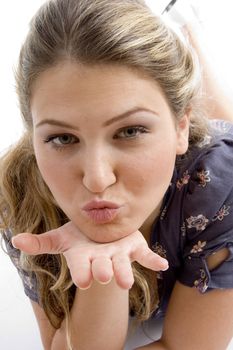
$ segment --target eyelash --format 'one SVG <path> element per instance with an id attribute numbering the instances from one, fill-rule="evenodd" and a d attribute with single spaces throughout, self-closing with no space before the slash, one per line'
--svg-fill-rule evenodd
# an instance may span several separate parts
<path id="1" fill-rule="evenodd" d="M 55 150 L 60 150 L 60 151 L 74 144 L 79 143 L 79 139 L 71 134 L 69 134 L 63 133 L 65 134 L 60 134 L 52 135 L 48 137 L 44 140 L 44 143 L 50 143 Z M 121 129 L 114 135 L 113 139 L 118 139 L 123 140 L 125 139 L 126 141 L 137 138 L 142 134 L 148 133 L 148 130 L 143 126 L 129 126 Z M 55 140 L 64 137 L 64 136 L 69 137 L 75 141 L 66 144 L 62 144 L 62 143 L 59 145 L 55 143 Z M 125 131 L 130 130 L 135 132 L 135 134 L 134 135 L 124 136 L 118 136 L 122 133 L 127 132 Z"/>
<path id="2" fill-rule="evenodd" d="M 60 150 L 60 151 L 73 144 L 78 143 L 79 143 L 79 139 L 71 134 L 63 133 L 65 134 L 60 134 L 52 135 L 48 137 L 44 140 L 44 143 L 50 143 L 54 149 L 55 148 L 56 150 Z M 57 139 L 60 139 L 65 136 L 65 137 L 69 137 L 75 141 L 66 144 L 62 144 L 62 143 L 59 145 L 55 143 L 56 138 Z"/>
<path id="3" fill-rule="evenodd" d="M 139 137 L 140 137 L 141 134 L 148 133 L 148 130 L 143 126 L 127 126 L 129 127 L 125 127 L 119 130 L 116 135 L 114 135 L 113 139 L 133 139 Z M 134 130 L 136 133 L 136 135 L 131 135 L 127 137 L 119 137 L 119 134 L 124 132 L 128 130 Z"/>

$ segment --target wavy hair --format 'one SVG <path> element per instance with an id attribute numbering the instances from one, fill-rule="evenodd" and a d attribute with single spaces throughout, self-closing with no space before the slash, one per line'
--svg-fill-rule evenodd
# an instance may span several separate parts
<path id="1" fill-rule="evenodd" d="M 33 84 L 41 72 L 66 60 L 70 60 L 87 65 L 110 64 L 122 65 L 142 71 L 158 83 L 177 121 L 189 110 L 191 116 L 190 131 L 190 145 L 194 145 L 202 140 L 207 131 L 205 121 L 195 112 L 199 99 L 200 74 L 197 61 L 190 49 L 159 17 L 154 15 L 142 0 L 49 0 L 40 8 L 31 21 L 29 32 L 21 49 L 16 75 L 16 84 L 20 108 L 25 128 L 25 133 L 16 145 L 11 148 L 1 160 L 0 179 L 0 207 L 2 219 L 1 226 L 3 230 L 10 228 L 14 235 L 20 232 L 28 232 L 38 234 L 58 227 L 69 220 L 56 204 L 38 169 L 32 143 L 32 131 L 33 125 L 30 107 L 30 101 Z M 66 261 L 62 255 L 25 256 L 21 253 L 22 267 L 36 274 L 39 285 L 40 301 L 51 323 L 55 328 L 59 328 L 64 317 L 68 316 L 73 300 L 73 287 Z M 148 319 L 157 306 L 158 300 L 156 280 L 149 271 L 134 263 L 135 284 L 130 291 L 130 306 L 140 321 Z"/>

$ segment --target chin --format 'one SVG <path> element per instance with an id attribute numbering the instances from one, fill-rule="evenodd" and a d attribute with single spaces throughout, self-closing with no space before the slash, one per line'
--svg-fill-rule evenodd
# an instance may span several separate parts
<path id="1" fill-rule="evenodd" d="M 108 243 L 117 241 L 125 237 L 126 237 L 137 230 L 133 228 L 129 229 L 128 227 L 121 227 L 118 225 L 110 224 L 112 225 L 107 224 L 109 225 L 101 225 L 89 227 L 84 227 L 81 230 L 88 238 L 97 243 Z"/>

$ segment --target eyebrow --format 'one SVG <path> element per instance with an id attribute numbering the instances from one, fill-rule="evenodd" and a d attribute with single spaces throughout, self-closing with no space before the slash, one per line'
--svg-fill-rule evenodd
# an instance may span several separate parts
<path id="1" fill-rule="evenodd" d="M 108 126 L 118 121 L 126 118 L 133 114 L 140 112 L 148 112 L 158 116 L 158 113 L 150 109 L 144 108 L 136 107 L 127 111 L 104 122 L 103 126 Z M 46 124 L 52 125 L 74 129 L 78 130 L 78 127 L 72 125 L 63 121 L 61 121 L 54 119 L 45 119 L 36 124 L 36 128 Z"/>

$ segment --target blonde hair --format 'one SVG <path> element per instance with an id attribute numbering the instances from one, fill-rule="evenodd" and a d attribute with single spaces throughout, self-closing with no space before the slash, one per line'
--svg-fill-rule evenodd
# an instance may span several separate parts
<path id="1" fill-rule="evenodd" d="M 159 84 L 176 119 L 181 118 L 186 111 L 191 111 L 190 144 L 194 144 L 202 140 L 207 130 L 204 122 L 194 113 L 198 95 L 200 78 L 196 62 L 189 48 L 180 40 L 178 36 L 150 11 L 142 0 L 50 0 L 42 6 L 31 21 L 29 33 L 21 49 L 16 77 L 17 89 L 21 111 L 26 130 L 24 135 L 16 146 L 11 148 L 1 161 L 1 200 L 0 205 L 3 229 L 10 228 L 13 233 L 28 232 L 39 234 L 59 226 L 68 221 L 61 209 L 57 207 L 52 195 L 44 182 L 38 169 L 32 143 L 32 120 L 30 108 L 30 101 L 33 84 L 41 72 L 66 60 L 72 60 L 86 65 L 99 64 L 115 64 L 122 65 L 142 71 L 152 78 Z M 23 267 L 35 271 L 39 284 L 40 301 L 52 325 L 58 328 L 72 305 L 72 283 L 66 263 L 62 255 L 26 256 L 22 255 L 24 259 Z M 130 306 L 140 320 L 148 319 L 157 306 L 158 302 L 156 279 L 151 277 L 151 272 L 134 263 L 135 284 L 130 291 Z M 50 266 L 57 266 L 56 273 Z"/>

